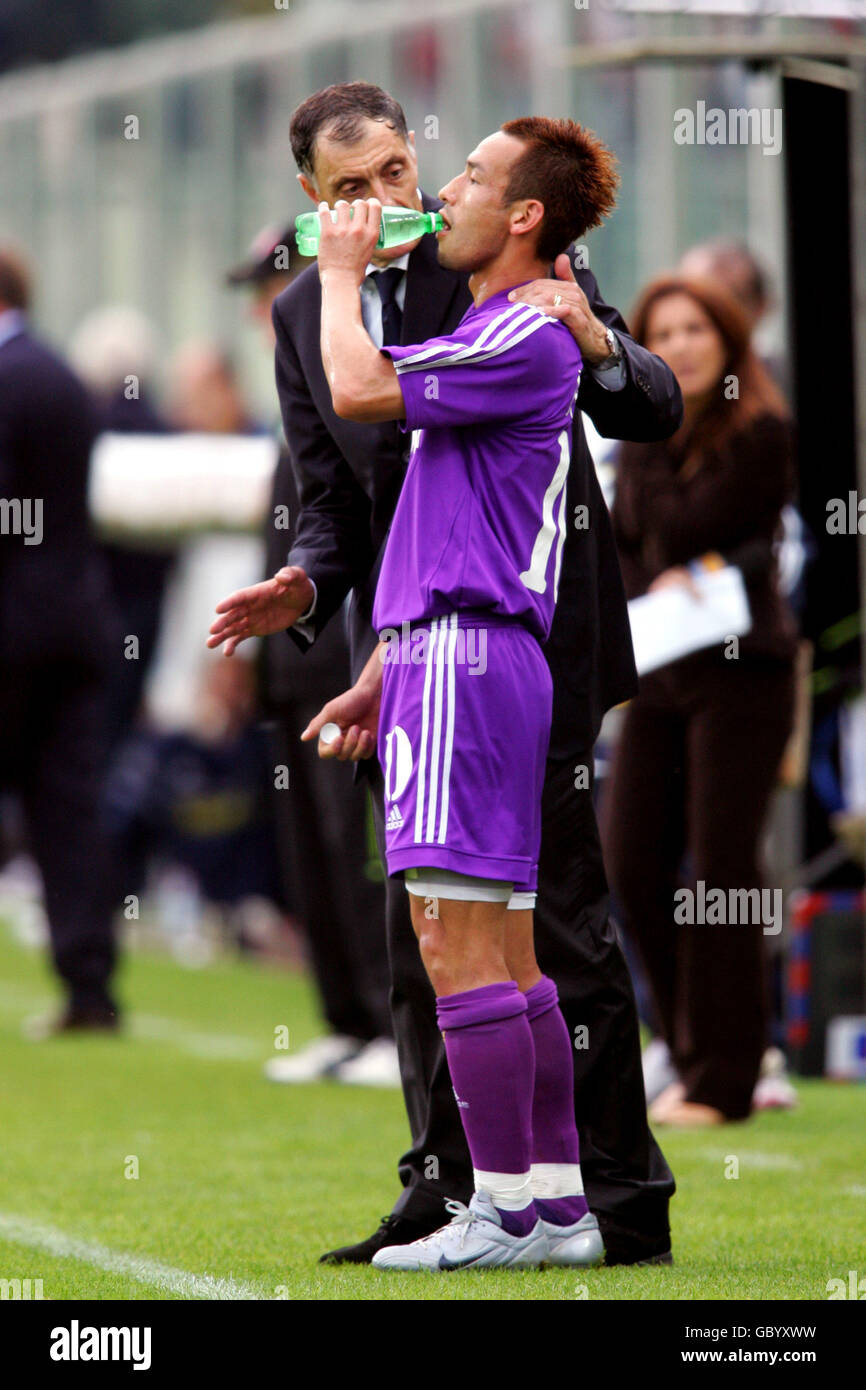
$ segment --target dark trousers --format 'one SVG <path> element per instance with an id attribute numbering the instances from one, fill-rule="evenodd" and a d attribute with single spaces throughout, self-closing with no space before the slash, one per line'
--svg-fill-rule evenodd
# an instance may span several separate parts
<path id="1" fill-rule="evenodd" d="M 318 758 L 315 744 L 300 744 L 299 734 L 324 703 L 317 700 L 287 706 L 272 731 L 274 762 L 289 768 L 289 788 L 273 791 L 279 857 L 286 881 L 286 898 L 304 928 L 324 1016 L 333 1031 L 365 1041 L 391 1033 L 388 956 L 382 929 L 385 895 L 383 883 L 370 875 L 370 859 L 376 860 L 375 851 L 368 843 L 367 790 L 363 782 L 354 785 L 352 767 Z"/>
<path id="2" fill-rule="evenodd" d="M 636 1011 L 629 975 L 608 916 L 608 893 L 590 787 L 575 788 L 575 765 L 592 765 L 591 750 L 563 760 L 548 760 L 542 810 L 542 842 L 534 936 L 539 964 L 556 982 L 567 1027 L 583 1046 L 575 1049 L 575 1108 L 581 1147 L 581 1163 L 588 1204 L 599 1220 L 608 1250 L 645 1244 L 650 1251 L 668 1244 L 668 1202 L 675 1189 L 672 1174 L 647 1125 Z M 392 976 L 392 1009 L 412 1144 L 398 1166 L 404 1188 L 394 1210 L 426 1218 L 441 1211 L 446 1196 L 468 1202 L 473 1190 L 472 1167 L 436 1022 L 434 994 L 421 962 L 402 879 L 388 879 L 387 923 Z M 371 765 L 374 813 L 380 846 L 384 846 L 384 792 L 381 768 Z"/>
<path id="3" fill-rule="evenodd" d="M 604 806 L 605 857 L 626 932 L 638 947 L 652 988 L 662 1034 L 686 1088 L 687 1100 L 714 1106 L 732 1120 L 747 1117 L 766 1041 L 767 1001 L 762 922 L 683 923 L 683 899 L 674 900 L 685 855 L 691 887 L 723 890 L 760 888 L 759 841 L 778 767 L 793 721 L 794 679 L 790 664 L 725 659 L 712 654 L 674 664 L 642 678 L 639 694 L 626 711 Z"/>
<path id="4" fill-rule="evenodd" d="M 101 1010 L 114 1008 L 109 986 L 116 956 L 112 925 L 112 881 L 107 840 L 101 823 L 100 808 L 106 750 L 105 737 L 108 702 L 106 681 L 100 674 L 65 663 L 13 668 L 6 661 L 0 687 L 0 783 L 20 793 L 32 852 L 41 874 L 54 964 L 74 1008 Z"/>

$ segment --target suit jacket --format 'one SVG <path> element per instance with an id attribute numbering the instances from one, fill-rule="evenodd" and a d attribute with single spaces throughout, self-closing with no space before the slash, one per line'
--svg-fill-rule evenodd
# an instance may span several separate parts
<path id="1" fill-rule="evenodd" d="M 116 634 L 106 571 L 91 534 L 87 503 L 90 454 L 97 431 L 96 411 L 82 383 L 57 355 L 24 329 L 0 343 L 0 496 L 6 499 L 40 499 L 42 506 L 42 538 L 29 545 L 22 534 L 0 534 L 0 670 L 13 679 L 13 668 L 61 662 L 65 671 L 103 671 L 110 657 L 108 644 Z"/>
<path id="2" fill-rule="evenodd" d="M 306 269 L 275 301 L 276 377 L 285 431 L 298 484 L 301 512 L 289 563 L 303 567 L 317 584 L 318 600 L 310 626 L 317 636 L 350 590 L 352 594 L 349 624 L 353 680 L 361 671 L 377 640 L 370 621 L 375 587 L 384 544 L 405 473 L 410 441 L 395 422 L 361 424 L 335 416 L 320 352 L 320 285 L 316 266 Z M 564 546 L 557 609 L 545 651 L 553 675 L 554 701 L 550 755 L 565 757 L 592 745 L 605 710 L 636 693 L 636 677 L 624 594 L 610 521 L 577 410 L 567 491 L 567 514 L 572 520 L 585 518 L 574 509 L 588 507 L 589 526 L 582 530 L 571 524 Z M 576 278 L 597 317 L 617 331 L 625 353 L 627 384 L 616 394 L 603 388 L 587 367 L 582 374 L 577 403 L 604 437 L 652 440 L 670 436 L 682 420 L 682 398 L 670 368 L 632 340 L 618 311 L 603 302 L 591 271 L 578 268 Z M 467 275 L 440 267 L 435 239 L 424 236 L 409 257 L 401 341 L 411 345 L 453 330 L 472 302 Z M 441 201 L 422 195 L 425 211 L 440 208 Z M 289 630 L 299 646 L 307 639 Z"/>
<path id="3" fill-rule="evenodd" d="M 620 457 L 612 519 L 628 598 L 644 594 L 653 580 L 670 566 L 683 565 L 711 550 L 740 567 L 748 587 L 752 627 L 740 640 L 740 654 L 791 661 L 798 647 L 794 615 L 780 590 L 773 543 L 779 529 L 782 508 L 792 499 L 796 474 L 794 458 L 795 432 L 790 422 L 767 413 L 753 419 L 723 443 L 707 443 L 698 470 L 684 477 L 683 470 L 688 448 L 686 440 L 674 448 L 670 442 L 624 447 Z M 702 660 L 717 658 L 722 644 L 703 653 Z"/>
<path id="4" fill-rule="evenodd" d="M 259 690 L 263 713 L 295 720 L 311 704 L 322 705 L 350 683 L 349 647 L 342 613 L 338 613 L 313 645 L 306 643 L 302 653 L 280 633 L 263 641 L 259 653 Z M 269 578 L 285 564 L 297 530 L 300 506 L 292 462 L 287 448 L 281 447 L 274 474 L 265 533 L 265 577 Z M 273 524 L 276 506 L 286 507 L 290 523 L 287 529 L 279 529 Z"/>

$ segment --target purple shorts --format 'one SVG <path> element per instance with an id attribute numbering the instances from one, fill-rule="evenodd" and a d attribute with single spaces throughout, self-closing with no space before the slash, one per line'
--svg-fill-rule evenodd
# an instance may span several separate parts
<path id="1" fill-rule="evenodd" d="M 398 640 L 389 640 L 385 654 L 377 752 L 384 771 L 387 869 L 391 875 L 410 867 L 435 866 L 463 874 L 513 882 L 515 891 L 535 891 L 541 834 L 541 802 L 552 715 L 552 680 L 538 640 L 521 624 L 487 614 L 455 614 L 404 627 Z"/>

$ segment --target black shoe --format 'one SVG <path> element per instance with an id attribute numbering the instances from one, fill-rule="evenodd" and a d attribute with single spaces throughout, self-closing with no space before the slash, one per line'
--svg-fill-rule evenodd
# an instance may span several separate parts
<path id="1" fill-rule="evenodd" d="M 118 1031 L 120 1024 L 118 1013 L 110 1009 L 82 1008 L 69 1005 L 60 1014 L 32 1018 L 23 1025 L 23 1032 L 32 1041 L 41 1041 L 71 1033 L 94 1032 L 101 1033 Z"/>
<path id="2" fill-rule="evenodd" d="M 432 1217 L 426 1222 L 392 1214 L 382 1218 L 379 1228 L 367 1239 L 354 1245 L 339 1248 L 321 1255 L 319 1262 L 325 1264 L 370 1264 L 375 1253 L 385 1246 L 408 1244 L 441 1228 L 446 1220 L 445 1216 Z"/>
<path id="3" fill-rule="evenodd" d="M 604 1262 L 609 1266 L 611 1263 L 630 1264 L 636 1267 L 656 1265 L 663 1265 L 670 1266 L 674 1264 L 673 1259 L 672 1252 L 669 1248 L 668 1250 L 648 1257 L 644 1257 L 631 1260 L 621 1260 L 612 1262 L 608 1259 Z"/>
<path id="4" fill-rule="evenodd" d="M 669 1234 L 655 1238 L 642 1237 L 637 1233 L 602 1227 L 602 1233 L 605 1249 L 605 1267 L 626 1266 L 673 1265 L 673 1259 Z"/>

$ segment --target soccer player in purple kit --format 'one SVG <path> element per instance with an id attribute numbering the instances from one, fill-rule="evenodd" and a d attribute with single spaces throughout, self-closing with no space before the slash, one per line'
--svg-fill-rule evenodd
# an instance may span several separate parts
<path id="1" fill-rule="evenodd" d="M 592 1263 L 603 1256 L 600 1233 L 583 1195 L 574 1112 L 571 1044 L 552 980 L 542 976 L 533 953 L 532 918 L 540 837 L 540 806 L 551 717 L 552 683 L 541 647 L 552 623 L 565 530 L 565 488 L 571 450 L 571 424 L 582 364 L 579 348 L 556 316 L 508 298 L 510 290 L 545 275 L 555 255 L 610 213 L 616 182 L 613 155 L 575 122 L 523 117 L 480 142 L 459 174 L 441 192 L 445 230 L 439 234 L 439 263 L 469 272 L 474 303 L 452 334 L 416 345 L 375 348 L 364 327 L 357 294 L 378 234 L 380 206 L 375 199 L 336 203 L 336 221 L 324 211 L 319 252 L 322 299 L 322 358 L 336 414 L 355 421 L 403 420 L 414 445 L 375 592 L 374 627 L 385 637 L 353 690 L 326 707 L 304 734 L 310 739 L 332 718 L 342 731 L 322 755 L 358 759 L 378 750 L 386 774 L 388 872 L 404 874 L 421 955 L 434 990 L 452 1080 L 475 1171 L 476 1192 L 468 1208 L 451 1202 L 452 1222 L 411 1245 L 383 1247 L 372 1260 L 378 1268 L 416 1269 Z M 532 150 L 541 141 L 546 153 L 546 178 L 533 183 Z M 486 669 L 461 659 L 483 634 Z M 423 633 L 424 660 L 417 660 L 417 634 Z"/>

